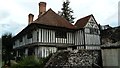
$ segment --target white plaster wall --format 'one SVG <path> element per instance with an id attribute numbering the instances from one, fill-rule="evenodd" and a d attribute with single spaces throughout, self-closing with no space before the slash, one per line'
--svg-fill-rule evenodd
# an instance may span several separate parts
<path id="1" fill-rule="evenodd" d="M 85 35 L 85 43 L 88 45 L 92 45 L 92 44 L 96 45 L 100 45 L 100 39 L 99 35 L 86 34 Z"/>
<path id="2" fill-rule="evenodd" d="M 39 42 L 50 43 L 55 43 L 55 31 L 52 30 L 42 29 L 37 30 L 39 31 Z"/>
<path id="3" fill-rule="evenodd" d="M 25 51 L 25 56 L 28 56 L 28 48 L 26 48 Z"/>
<path id="4" fill-rule="evenodd" d="M 66 39 L 64 38 L 56 38 L 56 43 L 66 43 Z"/>
<path id="5" fill-rule="evenodd" d="M 35 54 L 39 57 L 46 57 L 50 55 L 51 53 L 55 53 L 57 50 L 57 48 L 55 47 L 47 47 L 39 46 L 38 49 L 37 47 L 35 52 L 37 52 Z"/>
<path id="6" fill-rule="evenodd" d="M 81 30 L 77 31 L 75 33 L 75 45 L 83 45 L 84 43 L 84 38 L 83 31 Z"/>
<path id="7" fill-rule="evenodd" d="M 36 42 L 37 42 L 37 31 L 33 31 L 32 35 L 33 35 L 32 39 L 33 37 L 33 43 Z"/>

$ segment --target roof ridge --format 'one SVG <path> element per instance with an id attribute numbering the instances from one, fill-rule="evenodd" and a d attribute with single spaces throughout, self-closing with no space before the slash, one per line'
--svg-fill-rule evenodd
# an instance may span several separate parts
<path id="1" fill-rule="evenodd" d="M 77 28 L 83 28 L 87 23 L 91 16 L 94 17 L 93 14 L 89 14 L 91 15 L 88 15 L 77 20 L 75 24 L 73 25 Z"/>
<path id="2" fill-rule="evenodd" d="M 82 17 L 79 19 L 78 20 L 88 17 L 90 17 L 94 15 L 92 14 L 88 15 L 87 15 L 83 17 Z"/>
<path id="3" fill-rule="evenodd" d="M 56 26 L 70 28 L 74 28 L 74 25 L 72 24 L 64 18 L 60 16 L 60 15 L 55 12 L 51 9 L 51 8 L 42 15 L 35 20 L 34 23 L 37 23 L 47 25 Z M 46 16 L 46 14 L 47 14 L 47 15 Z"/>

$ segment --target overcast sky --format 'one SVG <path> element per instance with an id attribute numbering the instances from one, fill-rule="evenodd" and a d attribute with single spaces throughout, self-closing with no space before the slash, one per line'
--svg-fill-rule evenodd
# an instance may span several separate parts
<path id="1" fill-rule="evenodd" d="M 34 14 L 34 21 L 37 18 L 38 14 L 38 3 L 42 1 L 46 2 L 47 4 L 47 11 L 50 7 L 51 8 L 57 13 L 61 10 L 62 6 L 62 4 L 64 0 L 1 0 L 0 3 L 0 36 L 5 33 L 8 32 L 14 33 L 12 34 L 15 35 L 28 25 L 28 14 L 30 13 Z M 76 18 L 75 21 L 78 19 L 79 19 L 88 15 L 93 14 L 97 22 L 101 24 L 102 25 L 107 25 L 114 26 L 112 27 L 118 26 L 118 4 L 119 0 L 70 0 L 70 6 L 74 12 L 74 17 Z"/>

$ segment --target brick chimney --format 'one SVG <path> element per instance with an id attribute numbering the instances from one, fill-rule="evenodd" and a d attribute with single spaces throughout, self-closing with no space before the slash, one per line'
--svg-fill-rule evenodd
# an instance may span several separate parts
<path id="1" fill-rule="evenodd" d="M 32 23 L 33 21 L 34 15 L 30 13 L 28 16 L 28 24 Z"/>
<path id="2" fill-rule="evenodd" d="M 39 17 L 45 13 L 46 11 L 46 2 L 40 2 L 39 5 L 39 13 L 38 17 Z"/>

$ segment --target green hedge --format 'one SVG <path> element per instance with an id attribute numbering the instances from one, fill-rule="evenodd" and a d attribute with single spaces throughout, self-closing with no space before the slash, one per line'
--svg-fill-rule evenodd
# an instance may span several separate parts
<path id="1" fill-rule="evenodd" d="M 32 56 L 24 57 L 22 60 L 18 61 L 18 64 L 15 64 L 10 67 L 13 68 L 43 68 L 44 67 L 46 63 L 49 59 L 51 55 L 45 58 L 37 58 L 34 56 Z"/>

